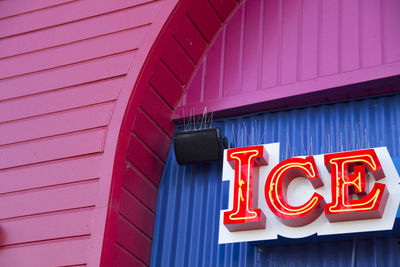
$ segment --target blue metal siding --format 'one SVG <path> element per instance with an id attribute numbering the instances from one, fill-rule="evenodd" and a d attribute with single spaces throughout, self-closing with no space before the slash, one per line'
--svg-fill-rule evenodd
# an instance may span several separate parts
<path id="1" fill-rule="evenodd" d="M 251 243 L 242 243 L 218 245 L 219 210 L 227 207 L 228 189 L 227 184 L 221 182 L 221 167 L 216 163 L 210 163 L 181 166 L 177 165 L 171 148 L 159 190 L 155 228 L 151 261 L 151 266 L 306 266 L 400 266 L 400 252 L 399 239 L 394 236 L 367 238 L 353 234 L 353 240 L 309 242 L 282 245 L 272 242 L 262 245 Z M 241 146 L 275 142 L 281 142 L 281 159 L 302 155 L 309 155 L 358 149 L 381 146 L 387 146 L 391 156 L 400 156 L 400 95 L 375 98 L 264 113 L 216 121 L 213 125 L 221 127 L 225 135 L 236 147 Z"/>

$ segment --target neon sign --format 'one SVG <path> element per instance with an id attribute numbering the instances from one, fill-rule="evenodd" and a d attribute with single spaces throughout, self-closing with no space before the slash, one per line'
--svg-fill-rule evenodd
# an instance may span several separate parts
<path id="1" fill-rule="evenodd" d="M 322 196 L 315 192 L 313 195 L 305 204 L 295 207 L 288 204 L 285 199 L 286 190 L 285 189 L 292 180 L 298 177 L 303 177 L 309 179 L 314 188 L 321 187 L 323 184 L 319 176 L 313 157 L 307 157 L 306 159 L 298 158 L 294 158 L 283 161 L 273 168 L 268 177 L 265 186 L 265 199 L 270 209 L 285 225 L 292 226 L 303 226 L 315 220 L 323 211 L 323 205 L 325 202 Z"/>
<path id="2" fill-rule="evenodd" d="M 384 211 L 386 202 L 388 198 L 388 194 L 387 187 L 383 184 L 379 183 L 375 183 L 371 191 L 367 195 L 366 188 L 366 170 L 371 173 L 375 180 L 379 180 L 385 177 L 381 164 L 373 148 L 368 150 L 331 154 L 324 157 L 325 163 L 327 167 L 331 172 L 331 188 L 333 201 L 325 206 L 325 213 L 329 221 L 333 222 L 338 221 L 377 218 L 381 218 Z M 362 196 L 359 200 L 349 200 L 350 193 L 356 193 Z M 349 173 L 352 166 L 353 168 L 352 174 Z"/>
<path id="3" fill-rule="evenodd" d="M 291 238 L 299 238 L 314 234 L 323 235 L 392 229 L 400 199 L 399 177 L 387 150 L 385 147 L 304 157 L 296 157 L 279 162 L 279 143 L 226 150 L 223 169 L 223 180 L 230 181 L 229 209 L 221 211 L 220 224 L 219 243 L 275 239 L 280 235 Z"/>
<path id="4" fill-rule="evenodd" d="M 253 184 L 259 180 L 257 176 L 253 179 L 254 175 L 253 171 L 255 167 L 268 164 L 268 154 L 264 151 L 263 146 L 256 146 L 248 149 L 246 148 L 230 149 L 227 153 L 227 159 L 235 170 L 234 194 L 233 209 L 230 211 L 224 213 L 224 224 L 230 231 L 234 231 L 254 229 L 261 229 L 265 228 L 265 214 L 259 209 L 252 209 L 253 205 L 257 205 L 258 198 L 253 189 L 253 186 L 257 187 L 259 186 Z"/>

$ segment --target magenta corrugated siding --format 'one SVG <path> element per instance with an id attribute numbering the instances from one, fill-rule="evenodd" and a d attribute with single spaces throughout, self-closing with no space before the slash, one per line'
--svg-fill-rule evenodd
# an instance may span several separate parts
<path id="1" fill-rule="evenodd" d="M 191 112 L 202 113 L 205 108 L 209 111 L 217 111 L 313 92 L 317 92 L 321 90 L 400 74 L 400 36 L 398 32 L 400 25 L 400 2 L 393 0 L 362 1 L 354 0 L 345 1 L 337 0 L 297 0 L 293 1 L 275 0 L 249 0 L 237 11 L 216 40 L 188 89 L 188 94 L 177 110 L 175 117 L 181 117 Z M 191 91 L 201 91 L 196 93 Z"/>

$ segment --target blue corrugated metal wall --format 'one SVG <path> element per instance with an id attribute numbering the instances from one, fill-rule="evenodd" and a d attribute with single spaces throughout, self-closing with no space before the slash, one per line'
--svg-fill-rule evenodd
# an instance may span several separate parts
<path id="1" fill-rule="evenodd" d="M 362 238 L 356 235 L 350 240 L 279 245 L 272 243 L 262 246 L 251 243 L 242 243 L 223 245 L 218 245 L 218 227 L 220 210 L 227 207 L 227 186 L 221 182 L 221 167 L 216 163 L 178 166 L 171 148 L 159 190 L 154 237 L 151 260 L 151 266 L 306 266 L 400 266 L 400 252 L 399 239 L 394 236 Z M 275 142 L 281 142 L 281 159 L 302 155 L 309 155 L 358 149 L 381 146 L 387 146 L 391 156 L 400 156 L 400 94 L 382 97 L 280 111 L 215 121 L 213 125 L 221 127 L 225 135 L 236 147 L 241 146 Z"/>

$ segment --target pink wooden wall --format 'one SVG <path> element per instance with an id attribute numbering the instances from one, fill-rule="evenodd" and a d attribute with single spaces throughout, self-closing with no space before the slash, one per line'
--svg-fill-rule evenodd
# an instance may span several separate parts
<path id="1" fill-rule="evenodd" d="M 301 94 L 320 91 L 326 89 L 400 74 L 400 1 L 394 0 L 295 0 L 291 1 L 275 0 L 249 0 L 238 11 L 220 34 L 204 59 L 188 90 L 186 97 L 176 111 L 175 118 L 185 116 L 193 112 L 201 114 L 206 107 L 208 111 L 219 111 Z M 268 104 L 261 107 L 268 108 Z"/>
<path id="2" fill-rule="evenodd" d="M 113 161 L 112 149 L 106 147 L 116 147 L 105 138 L 115 138 L 116 127 L 109 126 L 115 120 L 118 103 L 127 102 L 129 95 L 123 94 L 124 86 L 131 91 L 133 83 L 127 80 L 127 74 L 132 72 L 130 66 L 139 65 L 138 60 L 144 61 L 146 53 L 140 57 L 140 49 L 148 51 L 152 42 L 144 41 L 150 30 L 157 28 L 152 35 L 153 40 L 177 1 L 155 1 L 143 0 L 127 1 L 21 0 L 13 1 L 0 1 L 0 266 L 78 266 L 82 265 L 99 266 L 110 190 L 111 172 Z M 121 260 L 130 252 L 118 251 Z M 163 18 L 155 27 L 157 15 Z M 120 121 L 124 112 L 123 108 L 119 115 Z M 154 209 L 154 202 L 147 204 Z M 144 184 L 151 190 L 153 186 Z M 126 100 L 120 100 L 121 94 Z"/>
<path id="3" fill-rule="evenodd" d="M 112 190 L 106 234 L 107 241 L 104 245 L 102 262 L 107 266 L 140 266 L 149 264 L 156 208 L 157 190 L 161 180 L 174 129 L 174 125 L 171 120 L 172 115 L 191 78 L 203 55 L 229 16 L 239 5 L 241 1 L 233 0 L 185 0 L 179 2 L 168 22 L 165 24 L 143 68 L 140 80 L 136 82 L 134 89 L 134 97 L 130 104 L 124 120 L 117 147 L 117 155 L 125 155 L 120 165 L 116 159 L 113 178 L 116 190 Z M 112 257 L 108 256 L 110 251 L 114 252 Z"/>
<path id="4" fill-rule="evenodd" d="M 174 127 L 170 117 L 200 60 L 225 21 L 239 4 L 239 0 L 166 0 L 162 1 L 138 0 L 129 1 L 85 0 L 2 0 L 0 4 L 0 266 L 145 266 L 149 264 L 157 190 Z"/>

